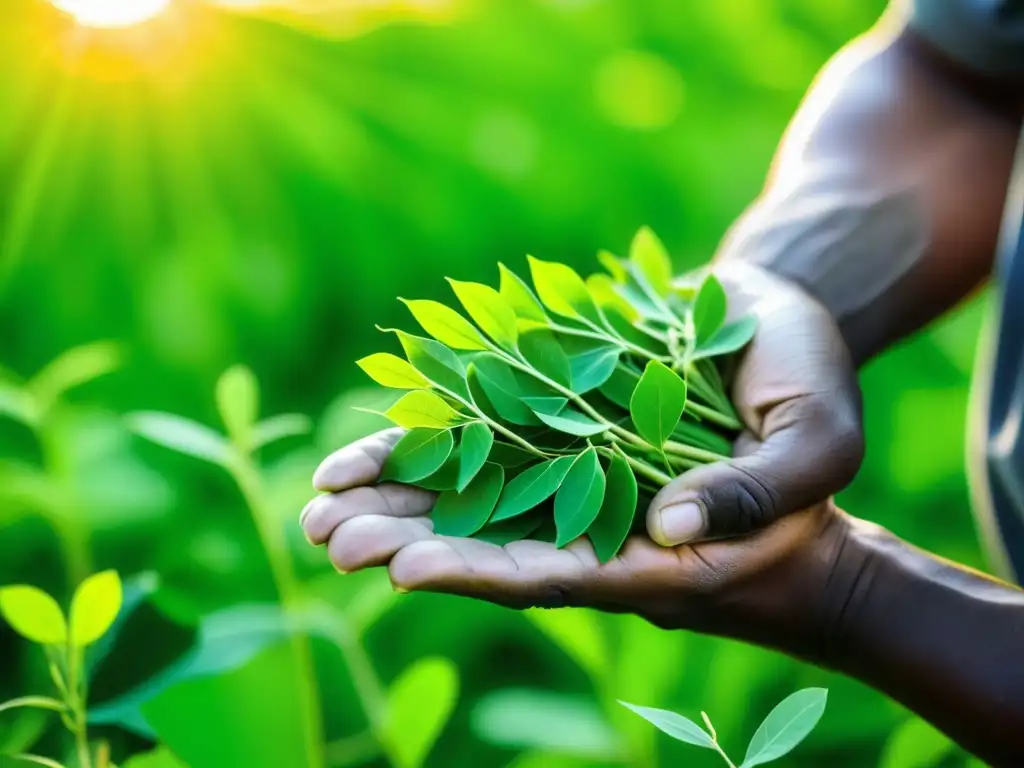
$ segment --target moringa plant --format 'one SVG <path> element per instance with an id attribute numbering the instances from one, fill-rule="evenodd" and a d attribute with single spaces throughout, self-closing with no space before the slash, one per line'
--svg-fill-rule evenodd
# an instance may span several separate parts
<path id="1" fill-rule="evenodd" d="M 777 760 L 790 752 L 810 734 L 824 713 L 827 700 L 827 690 L 822 688 L 808 688 L 792 694 L 777 705 L 763 721 L 751 739 L 744 759 L 738 768 L 751 768 Z M 716 751 L 723 759 L 729 768 L 737 767 L 718 742 L 717 734 L 707 714 L 701 713 L 706 730 L 687 718 L 674 712 L 620 702 L 626 707 L 656 726 L 659 730 L 680 741 Z"/>
<path id="2" fill-rule="evenodd" d="M 36 587 L 25 585 L 8 586 L 0 589 L 0 613 L 15 631 L 27 639 L 42 646 L 46 653 L 50 675 L 59 697 L 27 696 L 0 703 L 0 712 L 21 708 L 34 708 L 57 712 L 73 739 L 78 768 L 110 768 L 109 757 L 103 744 L 94 749 L 89 740 L 87 726 L 87 678 L 84 667 L 84 650 L 106 634 L 115 621 L 122 604 L 122 584 L 116 571 L 105 571 L 89 577 L 77 587 L 71 603 L 70 614 L 67 618 L 58 603 L 49 595 Z M 48 758 L 32 754 L 11 755 L 12 760 L 57 768 L 62 768 L 60 763 Z"/>
<path id="3" fill-rule="evenodd" d="M 468 317 L 437 301 L 402 300 L 430 339 L 392 328 L 406 356 L 378 352 L 357 362 L 379 385 L 409 391 L 382 414 L 407 431 L 387 461 L 380 479 L 411 484 L 441 492 L 432 514 L 435 532 L 503 543 L 529 536 L 553 539 L 559 547 L 586 533 L 602 562 L 614 557 L 631 529 L 640 495 L 650 497 L 682 470 L 728 457 L 741 425 L 726 393 L 721 363 L 750 342 L 757 325 L 750 315 L 727 322 L 727 298 L 721 283 L 707 271 L 674 281 L 670 258 L 654 233 L 644 227 L 633 239 L 628 260 L 603 251 L 598 258 L 607 271 L 584 279 L 567 265 L 528 257 L 533 288 L 501 263 L 499 288 L 448 279 Z"/>

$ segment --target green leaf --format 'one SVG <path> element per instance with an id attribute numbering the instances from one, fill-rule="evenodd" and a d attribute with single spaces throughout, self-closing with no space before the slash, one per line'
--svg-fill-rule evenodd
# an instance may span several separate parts
<path id="1" fill-rule="evenodd" d="M 461 453 L 456 491 L 462 492 L 471 482 L 484 465 L 492 448 L 494 437 L 489 427 L 484 422 L 475 422 L 465 426 L 462 431 L 460 445 Z"/>
<path id="2" fill-rule="evenodd" d="M 68 634 L 66 621 L 60 607 L 52 597 L 36 587 L 23 585 L 0 588 L 0 613 L 16 632 L 32 642 L 43 644 L 62 644 L 67 642 Z"/>
<path id="3" fill-rule="evenodd" d="M 579 437 L 591 437 L 604 432 L 608 429 L 607 425 L 596 421 L 585 415 L 571 408 L 567 408 L 560 413 L 556 415 L 535 411 L 539 419 L 548 426 L 563 433 Z"/>
<path id="4" fill-rule="evenodd" d="M 565 397 L 557 396 L 526 396 L 521 399 L 531 410 L 538 414 L 557 415 L 563 411 L 569 401 Z"/>
<path id="5" fill-rule="evenodd" d="M 660 449 L 670 437 L 681 417 L 686 404 L 687 388 L 685 382 L 673 371 L 659 361 L 649 361 L 642 376 L 633 393 L 630 403 L 630 413 L 638 432 L 648 443 Z"/>
<path id="6" fill-rule="evenodd" d="M 507 304 L 511 307 L 518 318 L 542 324 L 548 324 L 549 320 L 540 302 L 526 283 L 503 264 L 499 263 L 500 281 L 499 292 Z"/>
<path id="7" fill-rule="evenodd" d="M 658 295 L 663 297 L 668 295 L 671 289 L 673 270 L 671 261 L 663 244 L 650 228 L 642 227 L 635 236 L 632 242 L 630 252 L 630 260 L 641 272 L 649 284 Z"/>
<path id="8" fill-rule="evenodd" d="M 480 471 L 463 491 L 452 490 L 446 491 L 440 495 L 431 514 L 435 534 L 451 536 L 468 537 L 479 531 L 487 522 L 496 505 L 504 484 L 504 471 L 501 466 L 493 463 L 485 463 Z"/>
<path id="9" fill-rule="evenodd" d="M 35 401 L 29 392 L 17 381 L 0 378 L 0 416 L 6 416 L 29 426 L 37 425 L 40 415 L 39 410 Z"/>
<path id="10" fill-rule="evenodd" d="M 627 280 L 628 274 L 626 269 L 619 258 L 607 250 L 600 250 L 597 255 L 598 261 L 606 270 L 614 281 L 618 283 L 623 283 Z"/>
<path id="11" fill-rule="evenodd" d="M 794 693 L 785 699 L 772 710 L 759 727 L 752 738 L 743 762 L 740 768 L 751 768 L 777 759 L 787 754 L 809 735 L 824 713 L 827 700 L 827 690 L 822 688 L 809 688 Z"/>
<path id="12" fill-rule="evenodd" d="M 30 379 L 26 386 L 26 390 L 37 405 L 40 411 L 45 412 L 62 396 L 68 391 L 117 370 L 123 362 L 123 354 L 120 345 L 111 341 L 100 341 L 73 348 L 61 354 Z"/>
<path id="13" fill-rule="evenodd" d="M 228 433 L 237 445 L 246 449 L 251 443 L 250 433 L 258 417 L 259 399 L 258 384 L 252 371 L 247 366 L 237 365 L 226 370 L 219 379 L 216 386 L 216 401 L 219 413 Z"/>
<path id="14" fill-rule="evenodd" d="M 417 481 L 415 485 L 425 489 L 440 492 L 444 491 L 455 490 L 458 482 L 458 475 L 461 462 L 461 448 L 456 446 L 441 467 L 426 477 Z"/>
<path id="15" fill-rule="evenodd" d="M 516 445 L 496 441 L 490 451 L 489 460 L 499 464 L 506 469 L 513 469 L 524 465 L 535 459 L 535 455 Z"/>
<path id="16" fill-rule="evenodd" d="M 379 480 L 403 483 L 415 483 L 433 474 L 446 462 L 454 447 L 454 441 L 450 429 L 438 428 L 414 428 L 405 434 L 396 445 L 386 460 Z"/>
<path id="17" fill-rule="evenodd" d="M 429 380 L 409 362 L 389 353 L 376 353 L 358 360 L 356 364 L 372 379 L 381 386 L 398 389 L 423 389 L 429 387 Z"/>
<path id="18" fill-rule="evenodd" d="M 440 342 L 453 349 L 466 350 L 485 350 L 489 347 L 480 332 L 468 321 L 454 310 L 436 301 L 424 300 L 402 300 L 425 331 Z"/>
<path id="19" fill-rule="evenodd" d="M 544 525 L 546 518 L 545 514 L 539 510 L 534 511 L 501 521 L 488 523 L 482 530 L 473 536 L 474 539 L 488 542 L 498 546 L 503 546 L 508 543 L 528 538 Z"/>
<path id="20" fill-rule="evenodd" d="M 725 320 L 727 308 L 727 298 L 723 286 L 713 274 L 708 274 L 701 286 L 694 304 L 693 315 L 697 347 L 701 346 L 711 338 L 722 326 Z"/>
<path id="21" fill-rule="evenodd" d="M 607 275 L 600 273 L 596 273 L 586 278 L 586 286 L 597 305 L 606 313 L 613 312 L 618 314 L 629 322 L 637 322 L 641 316 L 638 310 L 623 298 L 618 290 L 615 282 Z"/>
<path id="22" fill-rule="evenodd" d="M 411 429 L 419 427 L 435 429 L 441 429 L 461 423 L 464 417 L 454 409 L 438 395 L 431 391 L 417 390 L 408 393 L 386 411 L 385 415 L 397 425 L 407 429 Z"/>
<path id="23" fill-rule="evenodd" d="M 533 426 L 541 423 L 526 404 L 522 402 L 524 394 L 511 368 L 493 355 L 480 355 L 470 365 L 472 374 L 490 403 L 501 418 L 509 422 L 523 426 Z"/>
<path id="24" fill-rule="evenodd" d="M 623 701 L 618 702 L 624 706 L 639 715 L 669 736 L 685 743 L 710 749 L 714 749 L 714 743 L 710 735 L 688 718 L 670 711 L 631 704 Z"/>
<path id="25" fill-rule="evenodd" d="M 534 285 L 538 295 L 545 306 L 554 313 L 568 318 L 584 320 L 595 324 L 600 322 L 600 314 L 582 278 L 570 266 L 556 262 L 542 261 L 529 255 L 528 259 Z"/>
<path id="26" fill-rule="evenodd" d="M 943 759 L 955 749 L 956 745 L 940 731 L 926 721 L 918 717 L 911 717 L 898 728 L 887 741 L 879 763 L 879 768 L 927 768 L 942 764 Z"/>
<path id="27" fill-rule="evenodd" d="M 129 428 L 141 436 L 163 447 L 213 463 L 224 466 L 228 465 L 232 459 L 231 447 L 225 438 L 202 424 L 171 414 L 156 412 L 138 412 L 127 416 Z"/>
<path id="28" fill-rule="evenodd" d="M 542 462 L 526 470 L 509 482 L 505 487 L 491 521 L 497 522 L 517 516 L 529 511 L 553 495 L 559 488 L 574 460 L 575 456 L 566 456 L 556 459 Z"/>
<path id="29" fill-rule="evenodd" d="M 515 312 L 506 302 L 499 292 L 488 286 L 476 283 L 447 279 L 456 295 L 474 322 L 499 345 L 509 350 L 515 350 L 518 341 L 517 322 Z"/>
<path id="30" fill-rule="evenodd" d="M 115 570 L 107 570 L 91 576 L 82 582 L 76 590 L 72 600 L 70 614 L 70 640 L 73 645 L 81 648 L 96 642 L 111 628 L 121 607 L 123 595 L 120 577 Z"/>
<path id="31" fill-rule="evenodd" d="M 544 328 L 536 328 L 523 332 L 519 340 L 519 348 L 523 356 L 531 366 L 548 378 L 563 386 L 569 386 L 571 382 L 571 369 L 569 359 L 556 337 L 552 332 Z"/>
<path id="32" fill-rule="evenodd" d="M 596 519 L 586 532 L 593 545 L 598 558 L 602 563 L 610 561 L 618 553 L 630 531 L 636 512 L 638 493 L 636 478 L 626 459 L 617 454 L 612 457 L 606 478 L 606 488 L 602 505 Z"/>
<path id="33" fill-rule="evenodd" d="M 554 518 L 557 530 L 556 546 L 560 548 L 583 535 L 593 522 L 600 511 L 605 494 L 606 483 L 596 449 L 591 447 L 577 457 L 567 474 L 555 497 Z"/>
<path id="34" fill-rule="evenodd" d="M 622 408 L 629 410 L 633 394 L 641 376 L 620 365 L 615 368 L 607 381 L 599 388 L 600 392 L 612 402 Z"/>
<path id="35" fill-rule="evenodd" d="M 602 345 L 585 352 L 570 357 L 571 389 L 578 394 L 584 394 L 605 384 L 613 374 L 622 351 L 619 347 L 611 345 Z"/>
<path id="36" fill-rule="evenodd" d="M 388 691 L 388 711 L 385 739 L 390 757 L 398 768 L 422 768 L 432 748 L 443 731 L 458 701 L 459 681 L 457 668 L 449 659 L 429 657 L 417 661 L 403 672 Z"/>
<path id="37" fill-rule="evenodd" d="M 709 338 L 699 345 L 692 357 L 693 360 L 731 354 L 743 348 L 753 339 L 758 326 L 757 319 L 753 316 L 747 315 L 734 322 L 724 325 Z"/>
<path id="38" fill-rule="evenodd" d="M 409 334 L 396 329 L 396 333 L 410 363 L 433 383 L 465 400 L 469 400 L 469 392 L 466 380 L 467 372 L 462 362 L 452 350 L 437 341 Z"/>
<path id="39" fill-rule="evenodd" d="M 299 436 L 311 433 L 313 426 L 311 420 L 303 414 L 282 414 L 264 420 L 255 425 L 251 433 L 249 449 L 254 451 L 285 438 Z"/>

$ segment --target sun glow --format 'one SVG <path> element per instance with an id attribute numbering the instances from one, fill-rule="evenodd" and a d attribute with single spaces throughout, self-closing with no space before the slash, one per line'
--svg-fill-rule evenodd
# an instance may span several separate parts
<path id="1" fill-rule="evenodd" d="M 56 7 L 74 17 L 77 22 L 85 26 L 111 28 L 131 26 L 148 20 L 156 16 L 169 5 L 170 0 L 50 0 Z"/>

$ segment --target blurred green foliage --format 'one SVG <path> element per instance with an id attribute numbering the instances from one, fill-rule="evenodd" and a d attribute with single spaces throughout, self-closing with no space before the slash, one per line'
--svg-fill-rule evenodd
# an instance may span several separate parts
<path id="1" fill-rule="evenodd" d="M 99 708 L 183 658 L 212 674 L 183 681 L 146 711 L 150 725 L 202 766 L 298 767 L 310 727 L 301 715 L 316 690 L 330 765 L 384 765 L 377 744 L 409 738 L 390 753 L 396 766 L 486 766 L 715 765 L 716 755 L 695 754 L 612 705 L 616 698 L 713 718 L 724 745 L 744 739 L 780 697 L 801 686 L 829 687 L 829 710 L 787 766 L 958 766 L 967 759 L 897 706 L 859 684 L 738 643 L 658 630 L 637 619 L 570 610 L 522 615 L 449 596 L 394 596 L 382 572 L 338 576 L 302 538 L 295 521 L 310 493 L 309 474 L 323 455 L 380 423 L 350 407 L 376 401 L 353 361 L 380 348 L 374 325 L 408 324 L 397 296 L 436 298 L 446 290 L 441 275 L 492 283 L 499 259 L 521 270 L 526 252 L 586 267 L 599 247 L 622 252 L 636 228 L 648 223 L 664 238 L 681 270 L 706 261 L 731 220 L 757 192 L 780 134 L 817 69 L 837 48 L 877 20 L 883 0 L 716 0 L 465 0 L 440 22 L 398 18 L 362 31 L 345 24 L 345 2 L 299 26 L 180 0 L 165 21 L 117 33 L 75 29 L 41 0 L 6 0 L 0 38 L 0 342 L 0 553 L 0 583 L 32 583 L 66 599 L 84 574 L 108 567 L 147 586 L 95 676 L 92 701 Z M 978 300 L 864 371 L 869 458 L 842 503 L 927 549 L 982 568 L 963 468 L 968 383 L 983 305 Z M 236 363 L 251 365 L 262 388 L 262 413 L 302 412 L 315 420 L 310 437 L 290 437 L 258 453 L 259 523 L 236 484 L 217 467 L 149 444 L 129 430 L 124 413 L 159 410 L 218 426 L 214 384 Z M 279 595 L 259 525 L 281 540 L 299 587 L 293 597 L 316 615 L 308 659 L 282 638 L 295 633 L 267 614 Z M 43 656 L 0 624 L 0 700 L 42 689 L 48 679 Z M 63 754 L 53 723 L 31 714 L 0 719 L 0 749 Z M 150 747 L 144 733 L 98 724 L 119 758 Z M 67 350 L 99 341 L 62 368 L 45 368 Z M 173 765 L 166 752 L 138 765 Z"/>

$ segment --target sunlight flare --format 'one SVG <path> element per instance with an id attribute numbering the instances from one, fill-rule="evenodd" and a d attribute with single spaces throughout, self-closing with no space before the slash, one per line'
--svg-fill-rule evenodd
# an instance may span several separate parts
<path id="1" fill-rule="evenodd" d="M 156 16 L 169 5 L 170 0 L 50 0 L 56 7 L 74 17 L 77 22 L 85 26 L 110 28 L 125 27 L 144 22 Z"/>

